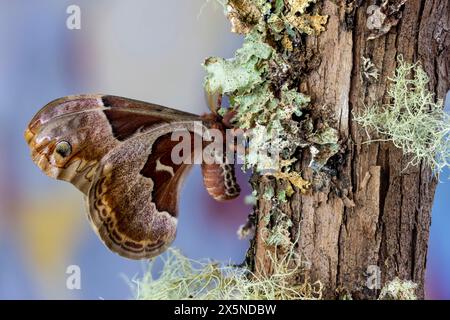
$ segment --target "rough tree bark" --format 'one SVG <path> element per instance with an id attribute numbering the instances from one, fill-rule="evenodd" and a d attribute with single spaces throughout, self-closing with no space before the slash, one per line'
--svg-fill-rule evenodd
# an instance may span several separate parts
<path id="1" fill-rule="evenodd" d="M 382 287 L 396 276 L 403 280 L 411 280 L 418 284 L 417 294 L 419 298 L 424 298 L 424 278 L 433 199 L 437 181 L 426 166 L 407 167 L 408 157 L 390 143 L 385 142 L 361 143 L 367 140 L 367 136 L 361 128 L 352 121 L 352 114 L 375 102 L 387 102 L 388 79 L 395 71 L 398 55 L 403 55 L 405 61 L 414 62 L 419 60 L 430 78 L 429 89 L 442 99 L 449 87 L 450 2 L 446 0 L 408 0 L 395 15 L 402 15 L 397 25 L 392 27 L 389 32 L 373 40 L 367 40 L 370 32 L 367 28 L 367 9 L 374 1 L 336 1 L 326 0 L 319 4 L 321 13 L 330 16 L 325 31 L 319 37 L 308 37 L 302 55 L 318 63 L 305 78 L 299 89 L 312 98 L 312 103 L 319 108 L 323 106 L 331 112 L 335 121 L 333 126 L 339 130 L 341 143 L 345 148 L 341 161 L 335 161 L 335 168 L 338 172 L 336 179 L 325 189 L 309 191 L 305 194 L 296 193 L 282 209 L 294 222 L 290 232 L 291 240 L 297 240 L 297 251 L 311 264 L 307 274 L 311 281 L 320 280 L 324 286 L 324 298 L 338 298 L 350 293 L 353 299 L 375 299 L 381 291 L 366 288 L 368 265 L 374 265 L 380 267 Z M 271 204 L 260 198 L 256 207 L 256 234 L 248 257 L 257 271 L 270 271 L 271 267 L 266 246 L 262 240 L 261 223 L 269 213 Z M 379 80 L 370 84 L 361 79 L 363 57 L 369 57 L 379 71 Z M 270 185 L 276 190 L 284 187 L 274 179 L 262 177 L 254 181 L 254 187 L 262 193 Z M 309 156 L 306 152 L 297 168 L 305 178 L 312 179 L 313 172 L 308 168 Z"/>

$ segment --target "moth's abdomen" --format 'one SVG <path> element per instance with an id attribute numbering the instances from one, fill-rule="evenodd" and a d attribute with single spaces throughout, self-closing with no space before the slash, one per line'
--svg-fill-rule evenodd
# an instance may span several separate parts
<path id="1" fill-rule="evenodd" d="M 238 197 L 240 192 L 240 188 L 236 181 L 234 165 L 226 164 L 202 164 L 202 172 L 203 176 L 204 184 L 208 192 L 215 200 L 220 201 L 230 200 Z"/>

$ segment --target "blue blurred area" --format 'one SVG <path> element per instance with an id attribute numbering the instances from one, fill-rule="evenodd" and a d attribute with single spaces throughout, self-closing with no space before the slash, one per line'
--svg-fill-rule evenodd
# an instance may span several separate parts
<path id="1" fill-rule="evenodd" d="M 96 299 L 131 298 L 131 292 L 126 280 L 142 273 L 147 264 L 121 258 L 107 250 L 91 229 L 86 218 L 81 194 L 70 185 L 49 179 L 34 166 L 23 138 L 23 132 L 28 122 L 39 108 L 55 98 L 71 94 L 95 92 L 114 94 L 157 103 L 200 114 L 207 111 L 202 85 L 204 74 L 201 63 L 205 57 L 214 55 L 230 57 L 241 44 L 241 38 L 229 32 L 229 25 L 223 14 L 223 10 L 215 1 L 137 0 L 130 1 L 106 0 L 80 0 L 75 3 L 81 7 L 82 30 L 67 30 L 66 25 L 66 8 L 74 2 L 62 0 L 17 1 L 0 0 L 0 266 L 0 298 L 7 299 L 83 298 Z M 208 258 L 241 262 L 249 243 L 238 240 L 236 234 L 239 225 L 243 224 L 251 208 L 243 204 L 243 197 L 250 192 L 246 177 L 240 174 L 239 179 L 244 189 L 240 198 L 230 203 L 219 204 L 210 199 L 203 187 L 199 169 L 195 167 L 183 188 L 180 209 L 179 231 L 175 245 L 191 258 Z M 450 250 L 446 245 L 449 241 L 450 218 L 447 214 L 449 184 L 445 181 L 439 186 L 434 209 L 428 266 L 428 296 L 435 298 L 450 298 Z M 66 268 L 70 265 L 79 265 L 82 273 L 82 290 L 67 290 L 66 285 Z"/>
<path id="2" fill-rule="evenodd" d="M 432 221 L 430 233 L 429 250 L 427 260 L 426 289 L 427 298 L 432 299 L 450 299 L 450 231 L 450 217 L 448 208 L 450 201 L 449 197 L 450 193 L 450 170 L 447 168 L 441 175 L 435 196 L 432 213 Z M 444 109 L 448 114 L 450 111 L 450 90 L 445 97 Z"/>
<path id="3" fill-rule="evenodd" d="M 441 178 L 441 182 L 438 186 L 433 207 L 428 256 L 426 281 L 427 297 L 433 299 L 450 299 L 450 231 L 450 217 L 449 210 L 450 180 L 447 179 L 450 177 L 450 170 L 445 170 Z"/>
<path id="4" fill-rule="evenodd" d="M 205 1 L 132 1 L 76 1 L 81 8 L 82 30 L 67 30 L 66 25 L 66 9 L 72 1 L 1 1 L 0 5 L 0 188 L 0 298 L 12 299 L 19 298 L 130 298 L 131 292 L 126 280 L 142 273 L 147 264 L 121 258 L 104 247 L 87 222 L 81 194 L 70 185 L 49 179 L 34 166 L 23 138 L 23 132 L 28 122 L 39 108 L 55 98 L 71 94 L 95 92 L 114 94 L 157 103 L 200 114 L 208 111 L 202 87 L 204 72 L 200 62 L 210 55 L 231 56 L 241 42 L 240 37 L 231 34 L 221 7 L 213 3 L 205 5 Z M 237 240 L 236 231 L 245 220 L 250 208 L 243 204 L 243 197 L 222 206 L 210 199 L 203 187 L 199 170 L 192 171 L 183 189 L 180 207 L 181 214 L 177 239 L 174 245 L 193 258 L 209 257 L 222 260 L 242 261 L 248 242 Z M 82 273 L 82 290 L 71 290 L 66 289 L 66 267 L 73 264 L 79 265 Z M 241 178 L 246 193 L 246 179 Z"/>

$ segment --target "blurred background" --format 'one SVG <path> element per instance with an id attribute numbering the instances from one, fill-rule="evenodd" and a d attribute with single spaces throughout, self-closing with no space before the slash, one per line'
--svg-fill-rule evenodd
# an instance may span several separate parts
<path id="1" fill-rule="evenodd" d="M 0 299 L 127 299 L 133 296 L 127 280 L 140 275 L 146 268 L 146 263 L 124 259 L 106 249 L 92 230 L 86 218 L 81 193 L 69 184 L 53 180 L 45 176 L 31 161 L 28 148 L 23 138 L 23 132 L 32 116 L 44 105 L 55 98 L 78 93 L 107 93 L 156 103 L 199 114 L 207 111 L 202 87 L 204 72 L 200 64 L 207 56 L 231 57 L 242 42 L 241 37 L 231 33 L 229 24 L 223 13 L 223 8 L 214 1 L 200 0 L 132 0 L 128 1 L 104 0 L 52 1 L 0 0 Z M 224 204 L 218 204 L 208 196 L 203 186 L 199 168 L 194 168 L 183 188 L 180 206 L 180 218 L 178 235 L 174 245 L 191 258 L 210 258 L 224 261 L 242 262 L 248 245 L 248 240 L 238 240 L 236 234 L 238 227 L 245 222 L 251 207 L 244 204 L 244 196 L 250 193 L 246 177 L 240 174 L 238 178 L 243 189 L 242 194 L 237 200 Z M 448 212 L 450 188 L 446 178 L 439 186 L 434 207 L 427 272 L 427 298 L 450 299 L 450 216 Z M 81 290 L 66 289 L 66 268 L 71 265 L 79 265 L 81 272 Z M 81 30 L 70 30 L 66 27 L 67 7 L 74 4 L 81 8 Z"/>

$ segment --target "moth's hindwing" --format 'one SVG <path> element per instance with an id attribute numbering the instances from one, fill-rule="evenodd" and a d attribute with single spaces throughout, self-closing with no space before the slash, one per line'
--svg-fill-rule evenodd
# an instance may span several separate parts
<path id="1" fill-rule="evenodd" d="M 170 138 L 170 127 L 166 127 L 166 131 L 152 131 L 140 134 L 128 139 L 126 144 L 117 147 L 109 153 L 102 159 L 89 194 L 89 209 L 90 219 L 102 239 L 109 248 L 123 256 L 135 259 L 150 258 L 156 256 L 167 248 L 174 239 L 176 233 L 179 192 L 180 187 L 191 166 L 187 164 L 176 165 L 171 161 L 170 152 L 174 143 Z"/>

